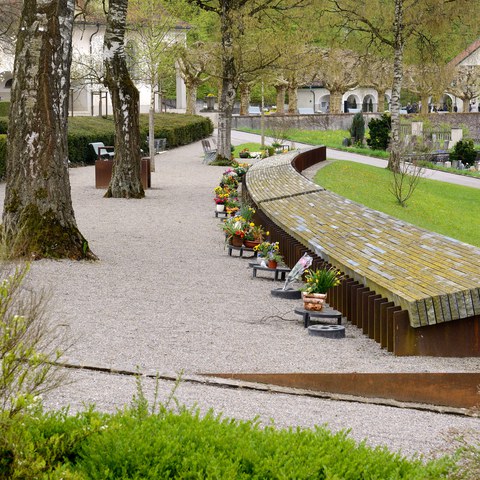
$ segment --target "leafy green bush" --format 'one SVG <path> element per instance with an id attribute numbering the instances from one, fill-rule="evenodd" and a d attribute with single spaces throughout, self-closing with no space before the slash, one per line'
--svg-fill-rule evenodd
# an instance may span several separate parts
<path id="1" fill-rule="evenodd" d="M 0 134 L 0 179 L 4 179 L 5 178 L 6 168 L 6 151 L 7 139 L 6 135 L 4 135 Z"/>
<path id="2" fill-rule="evenodd" d="M 477 153 L 475 149 L 473 140 L 469 139 L 462 139 L 455 144 L 453 151 L 450 155 L 450 160 L 455 160 L 462 161 L 463 165 L 469 166 L 473 165 L 475 161 Z"/>
<path id="3" fill-rule="evenodd" d="M 390 139 L 391 125 L 391 118 L 389 114 L 383 114 L 380 119 L 371 119 L 368 125 L 369 129 L 369 138 L 367 139 L 367 143 L 372 149 L 387 150 Z"/>
<path id="4" fill-rule="evenodd" d="M 363 116 L 361 112 L 359 112 L 354 115 L 351 126 L 350 131 L 351 136 L 353 143 L 362 144 L 364 139 L 365 131 L 365 121 Z"/>

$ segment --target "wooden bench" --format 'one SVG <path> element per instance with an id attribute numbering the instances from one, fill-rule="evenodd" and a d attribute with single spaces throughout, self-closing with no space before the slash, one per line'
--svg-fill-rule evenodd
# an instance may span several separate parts
<path id="1" fill-rule="evenodd" d="M 358 322 L 367 334 L 385 346 L 399 354 L 416 354 L 464 356 L 480 355 L 480 249 L 436 233 L 430 232 L 348 200 L 313 183 L 301 175 L 294 165 L 298 157 L 313 155 L 311 150 L 270 158 L 250 167 L 244 182 L 249 198 L 263 216 L 262 221 L 266 228 L 272 229 L 313 254 L 318 260 L 334 266 L 347 275 L 347 279 L 334 295 L 353 321 Z M 456 336 L 451 339 L 445 334 L 459 327 L 462 337 L 461 343 Z M 421 327 L 438 326 L 436 330 Z M 472 335 L 464 335 L 472 330 Z"/>
<path id="2" fill-rule="evenodd" d="M 251 253 L 253 254 L 244 258 L 254 258 L 257 256 L 257 252 L 252 248 L 248 248 L 244 246 L 237 247 L 230 244 L 228 244 L 227 247 L 229 256 L 233 256 L 232 254 L 234 251 L 239 253 L 238 257 L 243 257 L 244 252 Z"/>
<path id="3" fill-rule="evenodd" d="M 251 262 L 248 267 L 252 268 L 252 278 L 256 278 L 259 270 L 261 271 L 274 272 L 273 281 L 282 280 L 280 281 L 285 281 L 286 275 L 291 269 L 287 267 L 281 266 L 280 265 L 273 269 L 266 266 L 262 266 L 261 264 Z"/>
<path id="4" fill-rule="evenodd" d="M 312 318 L 321 319 L 334 319 L 337 321 L 337 325 L 342 325 L 342 313 L 328 306 L 324 306 L 324 308 L 320 311 L 310 311 L 299 307 L 294 310 L 295 314 L 301 315 L 304 323 L 304 328 L 307 328 L 310 324 Z"/>

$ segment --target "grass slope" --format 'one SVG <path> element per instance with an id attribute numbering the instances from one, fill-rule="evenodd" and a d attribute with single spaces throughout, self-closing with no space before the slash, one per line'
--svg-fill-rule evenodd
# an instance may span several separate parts
<path id="1" fill-rule="evenodd" d="M 402 208 L 389 190 L 392 180 L 392 173 L 388 170 L 347 161 L 335 161 L 318 170 L 314 180 L 318 184 L 345 197 L 369 207 L 383 212 L 418 226 L 462 241 L 480 247 L 480 189 L 465 187 L 427 179 L 423 179 L 409 201 L 407 208 Z"/>

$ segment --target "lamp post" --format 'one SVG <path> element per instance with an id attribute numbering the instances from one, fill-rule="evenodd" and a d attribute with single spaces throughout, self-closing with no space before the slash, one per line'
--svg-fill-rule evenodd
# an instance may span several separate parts
<path id="1" fill-rule="evenodd" d="M 264 133 L 265 128 L 264 107 L 264 83 L 262 79 L 261 86 L 261 115 L 260 119 L 261 139 L 261 146 L 264 147 L 265 145 L 265 131 Z"/>

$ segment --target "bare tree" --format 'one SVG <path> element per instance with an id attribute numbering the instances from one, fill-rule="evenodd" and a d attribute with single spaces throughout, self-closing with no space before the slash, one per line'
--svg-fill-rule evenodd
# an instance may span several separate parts
<path id="1" fill-rule="evenodd" d="M 453 79 L 446 90 L 461 99 L 464 103 L 464 111 L 467 111 L 470 102 L 476 98 L 480 97 L 480 66 L 476 65 L 462 65 L 455 68 Z"/>
<path id="2" fill-rule="evenodd" d="M 129 0 L 129 18 L 128 27 L 132 33 L 131 37 L 136 47 L 134 54 L 136 58 L 136 65 L 141 77 L 150 87 L 149 124 L 149 149 L 151 164 L 151 170 L 154 171 L 155 167 L 154 159 L 155 155 L 154 134 L 155 92 L 161 89 L 161 80 L 160 75 L 162 71 L 169 67 L 174 71 L 174 64 L 172 53 L 177 45 L 178 39 L 175 31 L 179 24 L 178 19 L 182 9 L 182 2 L 168 2 L 157 0 Z"/>
<path id="3" fill-rule="evenodd" d="M 400 162 L 400 97 L 404 73 L 403 71 L 405 50 L 407 46 L 416 40 L 431 48 L 435 47 L 435 36 L 446 36 L 446 28 L 450 23 L 452 18 L 458 19 L 462 15 L 470 15 L 470 11 L 477 11 L 478 3 L 474 0 L 428 0 L 420 2 L 416 0 L 371 0 L 359 8 L 357 0 L 328 0 L 330 6 L 327 10 L 332 14 L 331 20 L 338 28 L 340 36 L 353 35 L 357 43 L 367 48 L 375 47 L 381 51 L 390 51 L 393 61 L 393 75 L 391 105 L 392 133 L 390 156 L 388 166 L 391 170 L 397 169 Z"/>
<path id="4" fill-rule="evenodd" d="M 187 96 L 186 114 L 196 114 L 197 89 L 211 77 L 206 74 L 207 69 L 211 71 L 213 61 L 213 57 L 211 53 L 211 45 L 205 44 L 204 42 L 198 41 L 189 46 L 185 46 L 179 49 L 179 56 L 177 60 L 180 73 L 185 83 Z"/>
<path id="5" fill-rule="evenodd" d="M 59 330 L 55 330 L 46 317 L 46 310 L 48 303 L 48 296 L 44 293 L 38 293 L 32 292 L 25 288 L 24 281 L 29 266 L 23 266 L 10 273 L 2 272 L 2 280 L 0 284 L 0 412 L 10 417 L 18 413 L 34 400 L 34 396 L 40 395 L 52 390 L 65 382 L 66 376 L 56 368 L 55 363 L 59 361 L 62 355 L 60 345 L 65 343 L 64 334 Z"/>
<path id="6" fill-rule="evenodd" d="M 65 127 L 68 114 L 69 78 L 74 10 L 74 0 L 24 0 L 17 40 L 7 145 L 7 169 L 6 190 L 3 217 L 3 232 L 9 255 L 19 257 L 41 258 L 45 257 L 78 259 L 95 258 L 77 227 L 72 206 L 68 170 L 67 132 Z"/>
<path id="7" fill-rule="evenodd" d="M 239 74 L 241 70 L 236 60 L 236 50 L 242 37 L 250 30 L 251 26 L 250 19 L 255 19 L 257 23 L 256 28 L 259 28 L 260 22 L 264 20 L 263 29 L 271 22 L 270 13 L 277 12 L 284 15 L 287 11 L 307 4 L 307 0 L 281 0 L 274 2 L 269 0 L 188 0 L 204 10 L 218 15 L 220 21 L 221 67 L 221 93 L 219 103 L 218 136 L 218 156 L 223 159 L 230 159 L 232 116 Z M 266 66 L 272 64 L 276 59 L 265 59 Z"/>
<path id="8" fill-rule="evenodd" d="M 402 207 L 406 207 L 408 201 L 412 196 L 417 188 L 424 174 L 425 170 L 421 163 L 420 159 L 425 156 L 416 152 L 411 152 L 412 146 L 406 145 L 402 140 L 401 145 L 402 155 L 403 159 L 399 163 L 398 168 L 392 171 L 392 181 L 390 187 L 390 191 Z M 428 145 L 424 145 L 424 150 L 428 149 Z"/>
<path id="9" fill-rule="evenodd" d="M 132 80 L 128 71 L 124 45 L 125 37 L 128 0 L 109 0 L 108 4 L 107 23 L 104 42 L 105 84 L 109 89 L 112 103 L 115 123 L 115 156 L 111 181 L 105 197 L 124 198 L 144 198 L 144 190 L 140 178 L 141 168 L 139 110 L 139 93 Z"/>
<path id="10" fill-rule="evenodd" d="M 342 107 L 341 103 L 343 95 L 345 92 L 358 86 L 359 81 L 358 68 L 358 56 L 351 51 L 335 49 L 321 51 L 319 63 L 320 69 L 319 78 L 327 89 L 330 91 L 330 113 L 340 113 Z"/>
<path id="11" fill-rule="evenodd" d="M 444 65 L 432 63 L 419 63 L 421 64 L 407 66 L 405 69 L 405 87 L 410 91 L 419 94 L 421 99 L 421 114 L 428 114 L 429 97 L 438 98 L 445 91 L 452 79 L 452 70 Z"/>

